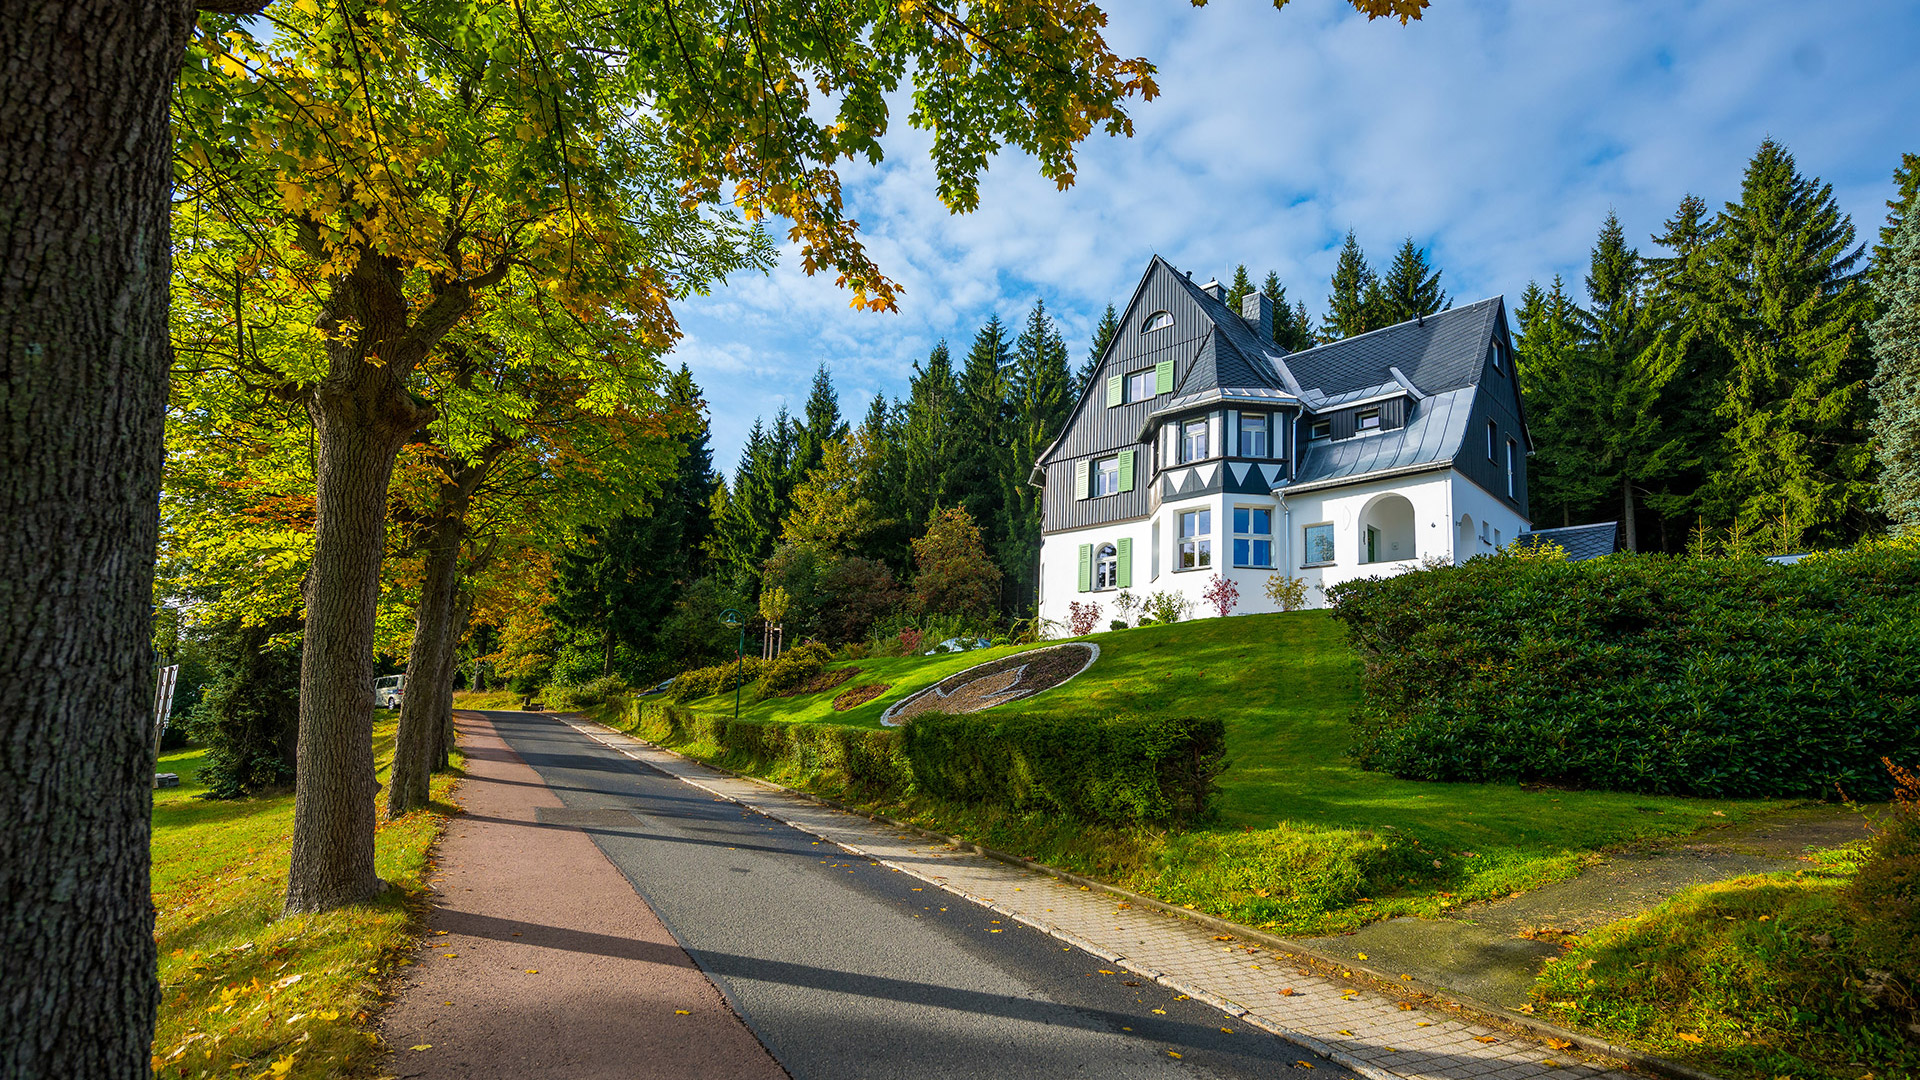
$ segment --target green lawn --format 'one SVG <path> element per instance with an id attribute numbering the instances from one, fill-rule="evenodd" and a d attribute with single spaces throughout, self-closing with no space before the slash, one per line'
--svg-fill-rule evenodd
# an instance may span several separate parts
<path id="1" fill-rule="evenodd" d="M 435 807 L 381 825 L 375 841 L 379 875 L 396 887 L 375 903 L 318 915 L 281 918 L 294 801 L 291 794 L 227 801 L 202 801 L 195 775 L 203 752 L 191 749 L 162 756 L 159 771 L 179 773 L 182 785 L 154 792 L 152 888 L 163 995 L 153 1053 L 157 1077 L 348 1077 L 376 1075 L 381 1050 L 367 1026 L 386 984 L 412 947 L 432 847 L 451 808 L 444 802 L 455 776 L 434 778 Z M 374 732 L 382 783 L 390 762 L 395 720 L 387 713 Z"/>
<path id="2" fill-rule="evenodd" d="M 1171 711 L 1226 720 L 1230 763 L 1221 783 L 1220 820 L 1212 827 L 1181 834 L 1090 829 L 1053 821 L 980 816 L 946 807 L 904 805 L 885 808 L 1014 851 L 1105 878 L 1168 900 L 1294 935 L 1335 932 L 1392 914 L 1435 914 L 1455 904 L 1530 889 L 1571 875 L 1596 854 L 1725 824 L 1786 804 L 1408 781 L 1361 771 L 1345 755 L 1358 666 L 1336 621 L 1321 611 L 1211 619 L 1093 635 L 1103 652 L 1092 668 L 1058 690 L 1000 707 L 1095 717 L 1130 711 Z M 872 726 L 891 701 L 966 667 L 1018 650 L 1004 647 L 953 656 L 859 660 L 862 675 L 824 694 L 759 702 L 753 684 L 743 688 L 743 719 Z M 838 715 L 829 709 L 832 696 L 868 681 L 888 682 L 894 689 L 866 706 Z M 727 693 L 691 704 L 699 712 L 730 713 L 733 697 Z M 829 777 L 777 777 L 844 797 Z"/>

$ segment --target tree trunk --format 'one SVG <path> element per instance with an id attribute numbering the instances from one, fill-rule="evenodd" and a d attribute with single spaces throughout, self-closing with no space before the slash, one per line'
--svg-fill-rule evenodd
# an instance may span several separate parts
<path id="1" fill-rule="evenodd" d="M 443 695 L 442 686 L 451 686 L 456 638 L 454 632 L 459 576 L 459 559 L 466 499 L 461 493 L 457 508 L 441 506 L 442 514 L 431 526 L 407 674 L 407 690 L 402 699 L 393 768 L 389 783 L 387 816 L 393 819 L 430 802 L 430 773 L 437 759 L 442 734 L 441 707 L 450 710 L 450 689 Z"/>
<path id="2" fill-rule="evenodd" d="M 1623 543 L 1626 551 L 1631 552 L 1638 551 L 1637 534 L 1635 515 L 1634 494 L 1631 481 L 1623 477 L 1622 484 L 1623 511 L 1622 522 L 1624 537 Z"/>
<path id="3" fill-rule="evenodd" d="M 149 636 L 168 367 L 169 197 L 171 150 L 167 102 L 192 22 L 189 3 L 22 0 L 0 22 L 0 326 L 0 600 L 0 834 L 7 848 L 0 869 L 0 1077 L 146 1077 L 158 997 L 149 878 L 153 681 Z"/>
<path id="4" fill-rule="evenodd" d="M 371 898 L 383 887 L 373 868 L 377 786 L 371 742 L 373 703 L 373 635 L 384 551 L 387 491 L 396 455 L 408 437 L 433 416 L 407 394 L 399 364 L 375 361 L 365 343 L 393 340 L 406 318 L 394 271 L 365 258 L 352 277 L 337 284 L 335 296 L 359 332 L 352 342 L 337 336 L 328 346 L 329 372 L 310 397 L 309 409 L 317 435 L 315 553 L 307 584 L 307 615 L 301 673 L 298 769 L 286 910 L 291 913 L 320 911 Z"/>
<path id="5" fill-rule="evenodd" d="M 450 666 L 448 679 L 443 681 L 444 692 L 439 695 L 440 699 L 435 715 L 439 718 L 439 742 L 434 762 L 434 771 L 446 771 L 450 766 L 450 757 L 456 746 L 456 730 L 453 722 L 451 705 L 452 683 Z M 471 617 L 473 606 L 472 596 L 462 591 L 457 598 L 453 626 L 452 641 L 457 644 L 465 635 Z"/>

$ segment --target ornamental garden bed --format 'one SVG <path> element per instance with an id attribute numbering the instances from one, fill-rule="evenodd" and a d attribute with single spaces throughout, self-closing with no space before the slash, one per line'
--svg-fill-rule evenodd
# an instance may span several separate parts
<path id="1" fill-rule="evenodd" d="M 1059 686 L 1087 669 L 1099 655 L 1099 646 L 1077 642 L 1019 653 L 968 668 L 897 702 L 882 716 L 882 724 L 894 725 L 925 713 L 966 714 L 1025 698 Z"/>

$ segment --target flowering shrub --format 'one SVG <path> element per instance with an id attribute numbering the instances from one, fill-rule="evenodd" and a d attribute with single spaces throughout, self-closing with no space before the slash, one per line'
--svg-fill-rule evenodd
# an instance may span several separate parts
<path id="1" fill-rule="evenodd" d="M 1083 604 L 1077 600 L 1069 603 L 1068 625 L 1072 636 L 1082 636 L 1092 633 L 1097 624 L 1101 611 L 1101 604 L 1090 602 Z"/>
<path id="2" fill-rule="evenodd" d="M 1276 572 L 1269 576 L 1265 589 L 1267 597 L 1284 611 L 1291 612 L 1304 607 L 1305 601 L 1306 581 L 1301 578 Z"/>
<path id="3" fill-rule="evenodd" d="M 908 627 L 900 631 L 899 638 L 903 655 L 911 656 L 918 651 L 922 641 L 922 633 L 918 628 Z"/>
<path id="4" fill-rule="evenodd" d="M 1211 580 L 1201 595 L 1221 618 L 1230 615 L 1239 602 L 1240 595 L 1237 583 L 1216 574 Z"/>

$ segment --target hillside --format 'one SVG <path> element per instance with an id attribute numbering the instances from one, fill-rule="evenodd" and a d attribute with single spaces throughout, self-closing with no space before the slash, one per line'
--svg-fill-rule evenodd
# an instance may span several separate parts
<path id="1" fill-rule="evenodd" d="M 1230 764 L 1222 780 L 1216 825 L 1188 833 L 1099 833 L 1044 821 L 972 819 L 947 807 L 889 807 L 933 825 L 1226 916 L 1296 934 L 1334 932 L 1393 914 L 1433 914 L 1462 902 L 1529 889 L 1571 875 L 1595 853 L 1723 824 L 1779 804 L 1686 799 L 1487 784 L 1445 784 L 1408 781 L 1359 770 L 1345 754 L 1358 665 L 1337 623 L 1320 611 L 1202 620 L 1092 635 L 1103 653 L 1089 670 L 1057 690 L 999 707 L 1001 711 L 1103 716 L 1133 710 L 1221 716 L 1227 724 Z M 890 702 L 969 666 L 1020 650 L 1005 647 L 949 656 L 861 659 L 854 679 L 821 693 L 759 701 L 753 684 L 742 692 L 742 718 L 775 723 L 829 723 L 874 727 Z M 890 690 L 867 705 L 836 714 L 830 700 L 848 688 L 879 681 Z M 696 712 L 731 713 L 731 693 L 690 703 Z M 783 776 L 779 780 L 833 792 L 831 778 Z"/>

